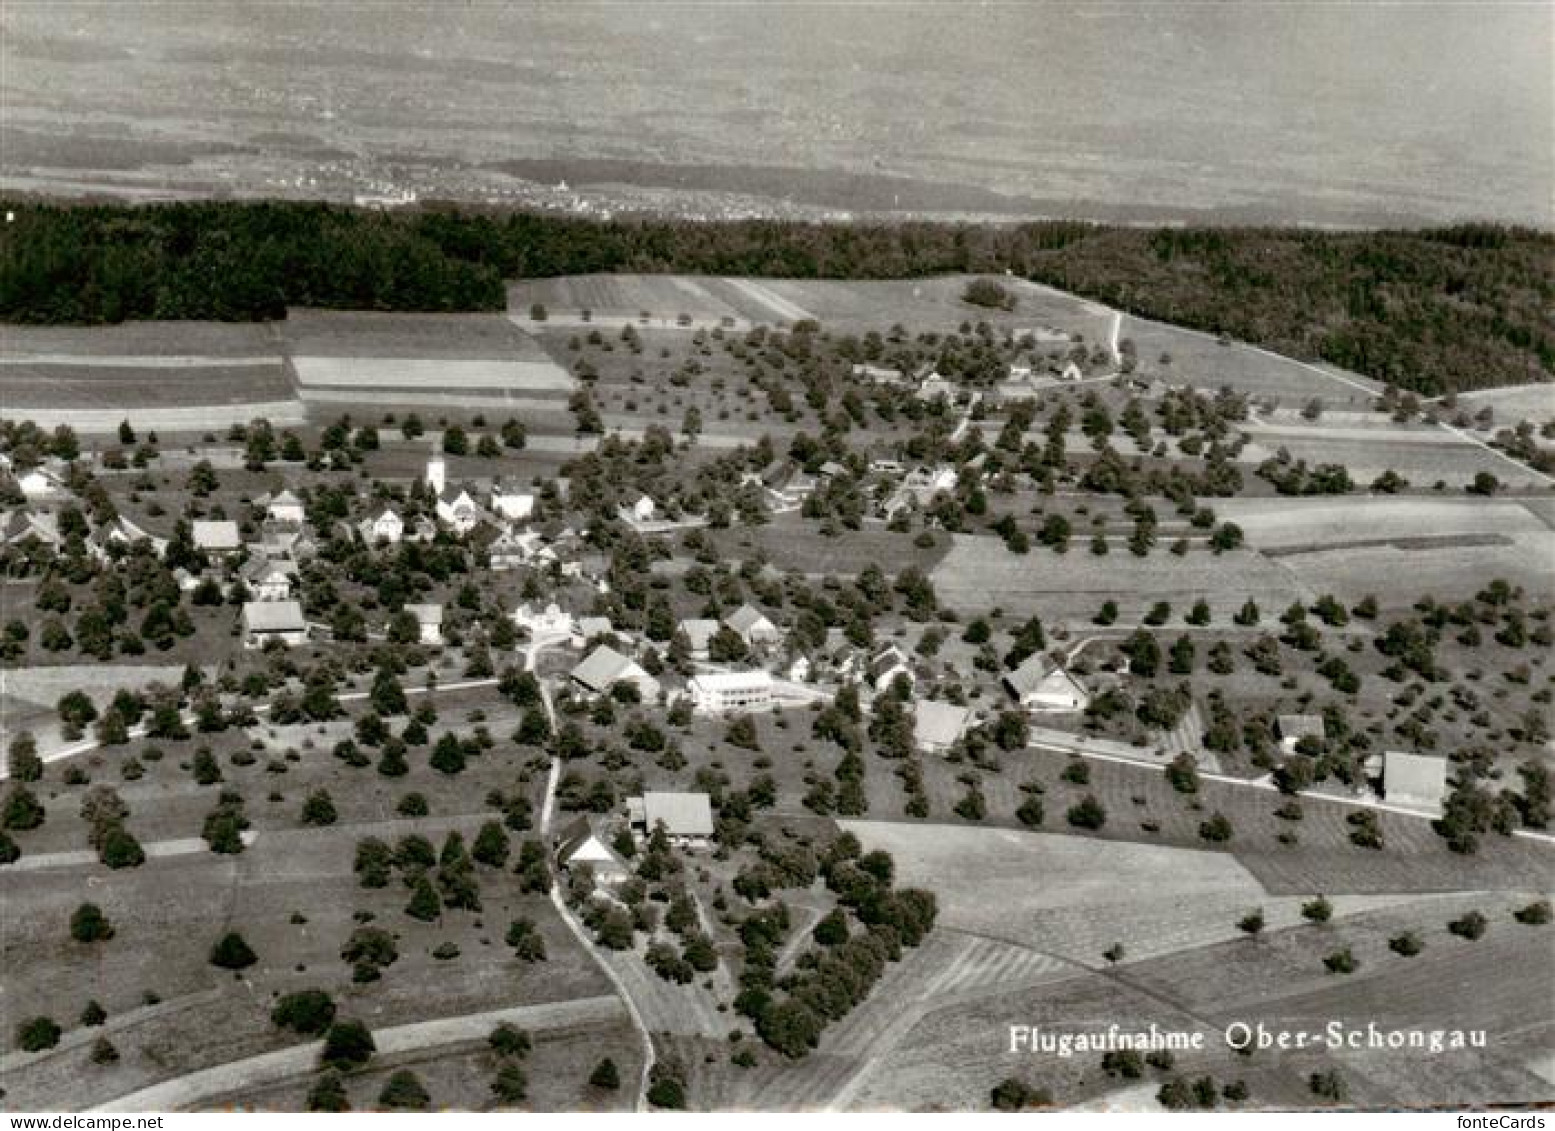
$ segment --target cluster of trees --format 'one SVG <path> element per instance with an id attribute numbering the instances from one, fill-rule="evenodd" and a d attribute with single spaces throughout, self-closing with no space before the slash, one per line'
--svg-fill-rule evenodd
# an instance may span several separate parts
<path id="1" fill-rule="evenodd" d="M 769 1046 L 789 1057 L 803 1057 L 817 1044 L 823 1029 L 862 1002 L 889 962 L 899 958 L 903 947 L 917 946 L 932 928 L 938 910 L 933 894 L 919 889 L 894 889 L 894 863 L 885 852 L 864 853 L 856 838 L 846 832 L 831 842 L 820 856 L 820 873 L 842 909 L 851 913 L 856 929 L 843 914 L 831 916 L 816 932 L 817 946 L 800 957 L 793 972 L 779 980 L 775 975 L 775 952 L 787 927 L 786 909 L 780 904 L 751 913 L 740 929 L 747 955 L 735 1008 L 755 1022 L 757 1033 Z"/>
<path id="2" fill-rule="evenodd" d="M 534 214 L 438 210 L 381 213 L 320 204 L 209 202 L 148 206 L 10 204 L 16 218 L 0 236 L 0 318 L 31 322 L 109 322 L 135 318 L 250 320 L 281 317 L 288 306 L 416 310 L 495 310 L 505 306 L 502 279 L 625 270 L 821 278 L 897 278 L 949 273 L 1013 273 L 1074 290 L 1133 312 L 1248 340 L 1295 356 L 1328 361 L 1424 394 L 1546 379 L 1555 368 L 1555 340 L 1541 309 L 1550 286 L 1551 236 L 1527 230 L 1481 225 L 1417 232 L 1329 232 L 1274 229 L 1131 229 L 1059 221 L 992 228 L 939 224 L 851 226 L 752 221 L 715 224 L 643 219 L 611 221 Z M 992 282 L 973 297 L 1003 306 Z"/>

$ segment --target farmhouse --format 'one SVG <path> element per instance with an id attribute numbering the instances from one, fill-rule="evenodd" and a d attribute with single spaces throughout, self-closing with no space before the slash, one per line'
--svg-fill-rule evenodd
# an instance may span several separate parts
<path id="1" fill-rule="evenodd" d="M 7 545 L 25 546 L 30 541 L 57 549 L 63 546 L 65 540 L 59 529 L 57 516 L 49 512 L 9 512 L 0 524 L 0 539 Z"/>
<path id="2" fill-rule="evenodd" d="M 662 823 L 671 844 L 682 847 L 706 847 L 714 831 L 714 825 L 709 795 L 703 793 L 645 792 L 642 798 L 628 799 L 628 814 L 632 825 L 649 834 Z"/>
<path id="3" fill-rule="evenodd" d="M 489 568 L 495 571 L 517 568 L 533 561 L 542 561 L 548 556 L 554 559 L 554 554 L 541 545 L 541 537 L 538 533 L 527 531 L 501 530 L 487 546 Z"/>
<path id="4" fill-rule="evenodd" d="M 1445 758 L 1388 750 L 1383 757 L 1382 793 L 1385 800 L 1392 804 L 1429 812 L 1440 812 L 1447 792 L 1447 762 Z"/>
<path id="5" fill-rule="evenodd" d="M 755 647 L 776 642 L 781 639 L 781 632 L 773 622 L 752 605 L 747 603 L 742 605 L 725 619 L 723 623 L 742 638 L 748 646 Z"/>
<path id="6" fill-rule="evenodd" d="M 948 465 L 942 465 L 936 468 L 918 467 L 907 474 L 883 505 L 882 510 L 889 517 L 912 504 L 924 506 L 930 503 L 939 493 L 953 490 L 957 482 L 957 473 L 955 468 Z"/>
<path id="7" fill-rule="evenodd" d="M 535 502 L 535 495 L 518 489 L 516 485 L 505 485 L 499 482 L 493 489 L 490 502 L 491 510 L 502 518 L 511 521 L 521 521 L 529 518 L 533 513 Z"/>
<path id="8" fill-rule="evenodd" d="M 617 683 L 629 683 L 636 686 L 643 699 L 650 700 L 657 698 L 660 690 L 659 682 L 632 660 L 607 646 L 601 645 L 595 649 L 570 672 L 570 678 L 583 690 L 597 694 L 607 691 Z"/>
<path id="9" fill-rule="evenodd" d="M 917 748 L 926 753 L 945 753 L 966 733 L 972 720 L 972 713 L 968 708 L 933 700 L 923 700 L 915 703 L 914 743 Z"/>
<path id="10" fill-rule="evenodd" d="M 1018 667 L 1006 675 L 1003 680 L 1005 687 L 1021 706 L 1031 711 L 1066 712 L 1083 710 L 1089 703 L 1089 693 L 1077 679 L 1064 669 L 1056 666 L 1044 654 L 1036 653 L 1029 657 Z"/>
<path id="11" fill-rule="evenodd" d="M 512 615 L 515 624 L 528 630 L 532 637 L 564 635 L 569 636 L 573 634 L 576 626 L 571 614 L 561 609 L 555 602 L 551 602 L 543 609 L 535 609 L 525 602 Z"/>
<path id="12" fill-rule="evenodd" d="M 630 877 L 630 865 L 606 842 L 601 828 L 588 818 L 580 816 L 559 831 L 555 844 L 555 853 L 558 866 L 565 872 L 571 874 L 586 867 L 597 884 L 613 887 L 623 883 Z"/>
<path id="13" fill-rule="evenodd" d="M 289 524 L 302 524 L 305 519 L 305 511 L 302 501 L 289 489 L 285 489 L 264 502 L 267 518 L 273 522 Z"/>
<path id="14" fill-rule="evenodd" d="M 1305 738 L 1312 738 L 1321 742 L 1325 736 L 1324 722 L 1321 716 L 1311 715 L 1279 715 L 1276 723 L 1281 749 L 1287 754 L 1295 754 L 1298 744 Z"/>
<path id="15" fill-rule="evenodd" d="M 392 508 L 387 508 L 376 517 L 365 520 L 357 527 L 364 540 L 370 544 L 384 543 L 392 545 L 400 542 L 404 535 L 404 522 Z"/>
<path id="16" fill-rule="evenodd" d="M 68 489 L 63 478 L 51 469 L 39 466 L 32 469 L 18 477 L 18 486 L 29 503 L 53 500 L 68 494 Z"/>
<path id="17" fill-rule="evenodd" d="M 708 618 L 689 618 L 680 621 L 677 627 L 679 631 L 685 635 L 692 659 L 698 661 L 708 660 L 710 642 L 721 626 L 719 621 Z"/>
<path id="18" fill-rule="evenodd" d="M 195 520 L 192 524 L 192 539 L 196 548 L 210 554 L 224 555 L 234 553 L 241 549 L 242 543 L 238 525 L 234 520 Z"/>
<path id="19" fill-rule="evenodd" d="M 459 535 L 466 534 L 478 524 L 482 516 L 480 508 L 468 491 L 462 490 L 456 492 L 446 492 L 438 498 L 435 508 L 438 519 L 450 527 Z"/>
<path id="20" fill-rule="evenodd" d="M 602 637 L 615 637 L 615 629 L 613 623 L 608 616 L 584 616 L 578 618 L 574 632 L 581 642 L 585 642 Z"/>
<path id="21" fill-rule="evenodd" d="M 259 557 L 249 561 L 242 570 L 241 577 L 256 601 L 287 601 L 292 595 L 293 582 L 298 573 L 295 562 L 288 558 Z"/>
<path id="22" fill-rule="evenodd" d="M 443 606 L 439 604 L 407 604 L 404 609 L 414 616 L 418 625 L 420 643 L 431 645 L 440 645 L 443 641 L 441 629 L 443 617 Z"/>
<path id="23" fill-rule="evenodd" d="M 867 669 L 869 683 L 877 693 L 884 693 L 900 678 L 905 678 L 911 686 L 916 686 L 916 676 L 906 655 L 896 644 L 891 643 L 876 653 L 871 659 Z"/>
<path id="24" fill-rule="evenodd" d="M 706 672 L 698 674 L 689 681 L 687 690 L 696 709 L 701 712 L 711 714 L 750 711 L 770 706 L 773 698 L 773 681 L 769 672 L 758 670 L 738 672 Z"/>
<path id="25" fill-rule="evenodd" d="M 301 604 L 293 600 L 277 601 L 252 601 L 244 604 L 242 611 L 242 625 L 243 643 L 246 648 L 261 648 L 274 640 L 290 647 L 305 642 L 307 631 Z"/>
<path id="26" fill-rule="evenodd" d="M 120 515 L 98 527 L 87 541 L 88 549 L 101 560 L 106 560 L 112 547 L 116 545 L 127 547 L 143 540 L 149 542 L 153 551 L 160 556 L 167 546 L 167 540 L 152 535 L 144 529 L 124 516 Z"/>

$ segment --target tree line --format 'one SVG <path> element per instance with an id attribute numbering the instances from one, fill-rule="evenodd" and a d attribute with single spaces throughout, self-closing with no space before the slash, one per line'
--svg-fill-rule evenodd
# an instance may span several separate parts
<path id="1" fill-rule="evenodd" d="M 1324 232 L 1290 229 L 1136 229 L 1063 221 L 997 226 L 914 223 L 840 226 L 769 220 L 713 223 L 651 218 L 598 219 L 440 207 L 389 213 L 304 202 L 210 202 L 149 205 L 6 203 L 16 218 L 0 231 L 0 320 L 29 323 L 112 323 L 134 318 L 256 320 L 282 318 L 288 306 L 416 311 L 479 311 L 505 308 L 504 279 L 604 272 L 679 273 L 813 278 L 907 278 L 950 273 L 1011 274 L 1057 285 L 1126 310 L 1345 367 L 1392 384 L 1429 394 L 1550 379 L 1555 372 L 1555 331 L 1546 315 L 1555 293 L 1555 235 L 1480 224 L 1426 231 Z"/>

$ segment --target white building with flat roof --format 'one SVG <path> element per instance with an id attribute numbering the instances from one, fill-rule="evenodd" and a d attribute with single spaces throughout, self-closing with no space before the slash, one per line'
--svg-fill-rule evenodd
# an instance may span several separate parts
<path id="1" fill-rule="evenodd" d="M 773 680 L 771 674 L 762 670 L 751 671 L 699 673 L 689 681 L 687 690 L 697 711 L 712 714 L 754 711 L 771 706 L 773 701 Z"/>

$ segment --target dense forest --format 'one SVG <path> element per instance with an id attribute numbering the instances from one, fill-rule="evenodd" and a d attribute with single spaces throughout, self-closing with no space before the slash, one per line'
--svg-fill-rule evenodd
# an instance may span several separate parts
<path id="1" fill-rule="evenodd" d="M 548 215 L 429 209 L 388 213 L 306 203 L 213 203 L 65 206 L 10 202 L 15 218 L 0 230 L 0 320 L 33 323 L 94 323 L 146 318 L 244 320 L 281 318 L 287 306 L 440 311 L 502 309 L 505 279 L 609 271 L 873 278 L 1012 271 L 1148 316 L 1234 337 L 1301 358 L 1325 360 L 1426 395 L 1550 379 L 1555 373 L 1555 236 L 1482 224 L 1419 232 L 1326 232 L 1284 229 L 1133 229 L 1067 222 L 982 227 L 920 223 L 843 226 L 779 222 L 701 223 L 643 218 L 605 222 Z"/>

